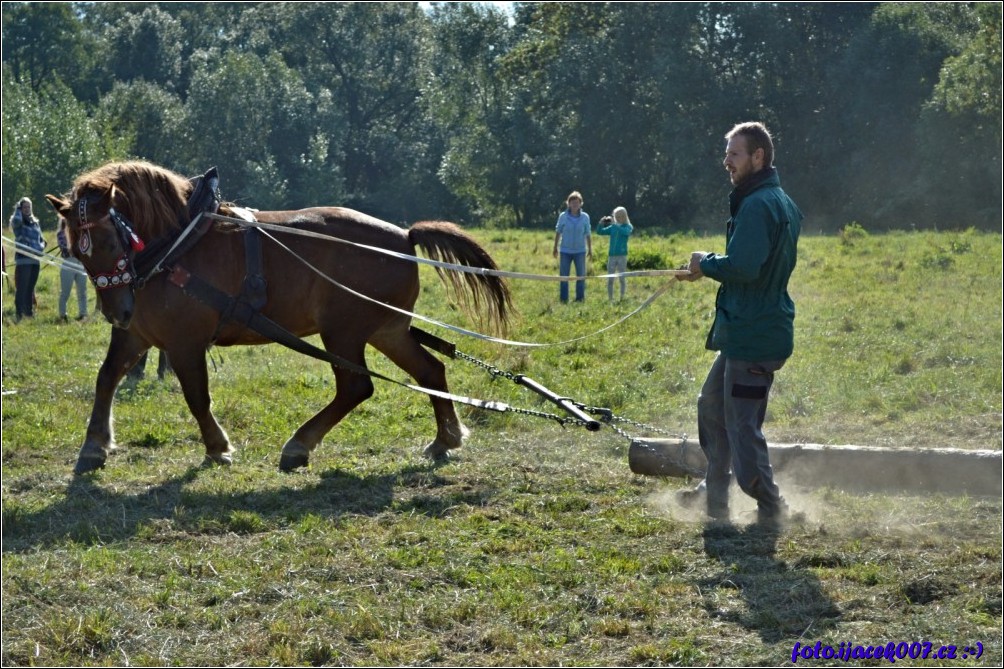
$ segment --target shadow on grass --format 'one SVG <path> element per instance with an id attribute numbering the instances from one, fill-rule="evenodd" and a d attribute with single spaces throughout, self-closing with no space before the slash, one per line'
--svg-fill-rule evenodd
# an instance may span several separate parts
<path id="1" fill-rule="evenodd" d="M 482 501 L 492 493 L 481 491 L 444 492 L 443 499 L 427 493 L 431 489 L 448 487 L 449 482 L 437 473 L 438 463 L 404 466 L 393 473 L 364 476 L 348 471 L 336 469 L 321 472 L 317 482 L 292 489 L 285 488 L 245 491 L 235 493 L 192 490 L 189 486 L 206 470 L 191 466 L 185 473 L 140 491 L 121 492 L 102 485 L 89 476 L 73 477 L 60 499 L 42 509 L 29 509 L 9 499 L 3 504 L 3 553 L 11 553 L 70 543 L 97 545 L 129 540 L 141 535 L 252 533 L 288 525 L 310 515 L 335 519 L 343 515 L 375 515 L 388 510 L 409 514 L 416 513 L 435 517 L 447 513 L 454 505 Z M 422 494 L 408 495 L 405 501 L 394 501 L 395 489 L 418 488 Z"/>
<path id="2" fill-rule="evenodd" d="M 740 528 L 731 525 L 714 523 L 707 526 L 703 532 L 705 553 L 723 564 L 723 571 L 700 582 L 706 609 L 711 617 L 737 624 L 757 633 L 765 643 L 775 643 L 789 637 L 799 637 L 811 632 L 815 635 L 829 627 L 841 616 L 840 611 L 823 590 L 818 578 L 810 571 L 794 567 L 774 558 L 779 532 L 756 525 Z"/>

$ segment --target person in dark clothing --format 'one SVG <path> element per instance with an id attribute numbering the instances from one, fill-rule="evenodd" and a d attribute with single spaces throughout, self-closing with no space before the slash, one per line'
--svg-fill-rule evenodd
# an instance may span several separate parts
<path id="1" fill-rule="evenodd" d="M 719 282 L 715 318 L 705 345 L 718 353 L 698 398 L 698 427 L 700 444 L 708 460 L 706 477 L 695 490 L 681 491 L 679 501 L 689 506 L 703 500 L 710 518 L 728 520 L 728 490 L 733 473 L 741 490 L 758 502 L 758 523 L 779 527 L 788 509 L 774 481 L 762 428 L 773 378 L 793 352 L 795 307 L 787 289 L 797 258 L 797 245 L 803 214 L 782 188 L 775 166 L 772 137 L 762 123 L 742 123 L 728 132 L 724 164 L 734 188 L 729 197 L 730 213 L 726 231 L 726 253 L 692 252 L 685 280 L 694 281 L 706 277 Z"/>
<path id="2" fill-rule="evenodd" d="M 10 221 L 16 244 L 15 263 L 15 297 L 16 317 L 19 322 L 23 317 L 34 318 L 34 294 L 40 271 L 40 257 L 44 252 L 46 243 L 40 229 L 39 221 L 33 214 L 31 200 L 26 197 L 21 199 Z"/>

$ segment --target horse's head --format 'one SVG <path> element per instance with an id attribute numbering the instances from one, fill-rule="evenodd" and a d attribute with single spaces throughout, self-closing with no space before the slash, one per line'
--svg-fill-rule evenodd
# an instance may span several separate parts
<path id="1" fill-rule="evenodd" d="M 115 327 L 128 328 L 134 314 L 136 279 L 134 260 L 137 253 L 143 249 L 144 239 L 148 241 L 168 235 L 179 227 L 179 216 L 183 216 L 187 191 L 192 188 L 186 179 L 169 171 L 145 162 L 111 163 L 77 178 L 72 193 L 65 199 L 47 195 L 47 199 L 58 215 L 67 221 L 68 244 L 72 253 L 83 265 L 98 291 L 101 311 Z"/>
<path id="2" fill-rule="evenodd" d="M 113 189 L 106 193 L 86 192 L 68 200 L 49 195 L 45 196 L 60 217 L 66 220 L 67 242 L 73 256 L 81 262 L 98 292 L 100 307 L 107 320 L 118 328 L 128 328 L 133 315 L 136 273 L 133 262 L 135 254 L 143 249 L 143 242 L 133 229 L 131 222 L 115 206 L 122 196 Z"/>

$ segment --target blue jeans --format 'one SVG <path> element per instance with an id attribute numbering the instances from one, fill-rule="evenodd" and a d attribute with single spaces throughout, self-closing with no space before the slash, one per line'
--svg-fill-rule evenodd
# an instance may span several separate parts
<path id="1" fill-rule="evenodd" d="M 700 444 L 708 460 L 706 479 L 709 513 L 722 512 L 728 506 L 728 487 L 733 472 L 742 491 L 757 500 L 759 508 L 771 509 L 779 503 L 780 497 L 769 461 L 767 444 L 762 432 L 769 392 L 776 372 L 786 361 L 752 362 L 728 358 L 719 353 L 702 388 L 698 401 L 698 423 Z"/>
<path id="2" fill-rule="evenodd" d="M 586 252 L 571 253 L 559 252 L 559 272 L 560 276 L 570 276 L 570 267 L 574 262 L 577 277 L 585 276 L 585 270 Z M 579 280 L 575 282 L 576 292 L 576 301 L 583 301 L 585 294 L 585 280 Z M 559 295 L 561 302 L 567 302 L 569 298 L 569 282 L 560 282 Z"/>
<path id="3" fill-rule="evenodd" d="M 37 262 L 30 264 L 15 264 L 15 297 L 16 315 L 19 319 L 24 316 L 34 317 L 34 293 L 40 270 L 40 266 Z"/>

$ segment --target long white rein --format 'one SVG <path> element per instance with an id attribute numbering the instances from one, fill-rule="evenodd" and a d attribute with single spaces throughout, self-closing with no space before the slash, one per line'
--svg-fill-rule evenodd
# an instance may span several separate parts
<path id="1" fill-rule="evenodd" d="M 535 348 L 566 345 L 586 339 L 614 328 L 646 308 L 671 287 L 672 282 L 668 283 L 655 292 L 638 307 L 617 321 L 590 334 L 558 342 L 548 343 L 523 342 L 493 337 L 452 325 L 373 299 L 342 284 L 329 276 L 273 236 L 269 231 L 291 234 L 340 243 L 411 262 L 430 265 L 441 269 L 509 278 L 550 281 L 575 281 L 579 278 L 500 271 L 441 262 L 400 253 L 369 245 L 357 243 L 321 233 L 213 214 L 205 214 L 210 218 L 234 223 L 243 227 L 252 227 L 260 229 L 262 233 L 295 258 L 331 284 L 361 299 L 418 320 L 467 336 L 509 346 Z M 589 278 L 607 278 L 649 276 L 676 276 L 689 274 L 686 270 L 647 270 L 595 276 Z"/>

